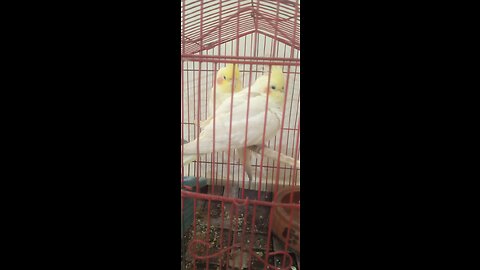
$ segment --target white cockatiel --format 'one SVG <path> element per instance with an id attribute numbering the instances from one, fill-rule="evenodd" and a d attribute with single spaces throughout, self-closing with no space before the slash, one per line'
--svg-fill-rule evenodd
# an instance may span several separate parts
<path id="1" fill-rule="evenodd" d="M 208 101 L 208 118 L 198 123 L 202 130 L 213 118 L 213 114 L 216 113 L 216 109 L 227 99 L 231 99 L 232 93 L 236 93 L 242 90 L 243 88 L 240 71 L 238 64 L 226 64 L 226 66 L 219 69 L 216 74 L 215 81 L 215 87 L 212 87 Z M 236 149 L 240 160 L 245 169 L 250 183 L 252 180 L 253 170 L 251 166 L 251 151 L 245 148 L 243 149 Z"/>
<path id="2" fill-rule="evenodd" d="M 202 121 L 201 120 L 199 124 L 202 130 L 212 117 L 213 117 L 214 109 L 218 108 L 226 99 L 230 99 L 233 89 L 233 93 L 236 93 L 242 90 L 242 82 L 241 78 L 240 71 L 238 64 L 226 64 L 226 66 L 219 69 L 216 74 L 215 81 L 215 87 L 211 87 L 210 95 L 208 99 L 208 109 L 207 107 L 208 118 Z"/>
<path id="3" fill-rule="evenodd" d="M 248 98 L 248 87 L 233 95 L 233 105 L 230 98 L 225 99 L 218 107 L 215 114 L 215 128 L 213 123 L 213 119 L 208 119 L 203 123 L 203 129 L 197 139 L 183 145 L 184 156 L 183 157 L 183 166 L 197 159 L 197 140 L 199 143 L 198 155 L 212 153 L 213 149 L 213 131 L 215 130 L 215 152 L 227 151 L 229 147 L 230 124 L 231 126 L 231 135 L 230 148 L 242 151 L 245 146 L 245 132 L 247 123 L 246 119 Z M 250 96 L 246 147 L 257 145 L 262 145 L 264 130 L 265 128 L 265 142 L 274 137 L 280 128 L 284 101 L 284 77 L 281 67 L 273 66 L 271 72 L 271 76 L 265 75 L 259 77 L 251 87 Z M 265 124 L 265 116 L 267 100 L 267 94 L 268 96 L 267 120 Z"/>
<path id="4" fill-rule="evenodd" d="M 234 85 L 233 90 L 234 93 L 241 91 L 243 86 L 241 78 L 240 71 L 238 64 L 226 64 L 226 66 L 222 68 L 217 72 L 216 81 L 216 88 L 212 87 L 211 92 L 209 103 L 208 114 L 210 117 L 213 113 L 214 101 L 214 96 L 215 94 L 216 108 L 226 100 L 230 98 L 232 93 L 232 84 Z"/>

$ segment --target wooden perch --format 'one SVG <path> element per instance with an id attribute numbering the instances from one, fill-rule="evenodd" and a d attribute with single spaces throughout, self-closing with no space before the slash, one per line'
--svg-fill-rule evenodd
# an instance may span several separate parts
<path id="1" fill-rule="evenodd" d="M 278 160 L 278 156 L 279 152 L 267 147 L 268 146 L 264 146 L 264 156 L 275 160 Z M 280 162 L 287 164 L 293 167 L 295 166 L 295 159 L 282 153 L 280 153 Z M 260 155 L 262 154 L 262 147 L 258 145 L 254 146 L 251 146 L 247 148 L 254 152 L 255 152 Z M 300 160 L 296 160 L 296 168 L 300 170 Z"/>

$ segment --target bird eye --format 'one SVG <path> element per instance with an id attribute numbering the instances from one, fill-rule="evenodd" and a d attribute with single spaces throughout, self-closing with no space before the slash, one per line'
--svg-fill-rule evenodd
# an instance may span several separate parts
<path id="1" fill-rule="evenodd" d="M 224 80 L 226 80 L 226 76 L 223 76 Z"/>
<path id="2" fill-rule="evenodd" d="M 277 88 L 274 86 L 270 87 L 274 90 Z"/>

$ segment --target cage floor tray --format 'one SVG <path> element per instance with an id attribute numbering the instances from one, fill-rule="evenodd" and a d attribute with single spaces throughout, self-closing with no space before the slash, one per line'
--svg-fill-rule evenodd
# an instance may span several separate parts
<path id="1" fill-rule="evenodd" d="M 269 246 L 267 244 L 268 238 L 267 236 L 270 212 L 270 208 L 265 206 L 255 206 L 250 204 L 248 207 L 242 206 L 234 206 L 230 203 L 223 203 L 224 210 L 222 215 L 222 201 L 211 201 L 210 206 L 210 215 L 208 216 L 208 202 L 199 200 L 197 206 L 195 229 L 197 239 L 210 243 L 209 254 L 215 253 L 221 250 L 236 244 L 245 243 L 247 247 L 252 247 L 252 249 L 259 257 L 264 257 L 267 246 L 271 252 L 276 251 L 275 247 L 280 246 L 275 242 L 273 234 L 271 237 Z M 240 250 L 231 249 L 218 256 L 208 260 L 209 269 L 226 269 L 228 264 L 229 268 L 242 269 L 242 265 L 245 266 L 249 263 L 252 269 L 263 269 L 264 265 L 254 257 Z M 185 269 L 193 269 L 194 262 L 197 269 L 206 269 L 207 264 L 207 260 L 194 260 L 189 252 L 186 252 L 184 261 Z M 201 192 L 219 195 L 223 194 L 223 186 L 209 186 Z M 184 236 L 184 240 L 185 250 L 193 238 L 194 231 L 192 225 Z M 251 198 L 258 199 L 258 191 L 254 190 L 244 190 L 244 196 Z M 272 192 L 260 192 L 260 199 L 270 201 L 272 200 Z M 272 265 L 277 265 L 283 260 L 277 256 L 270 256 L 268 262 Z M 206 248 L 199 245 L 196 251 L 198 255 L 206 255 Z M 210 218 L 210 229 L 208 229 L 208 217 Z M 252 227 L 252 220 L 256 222 Z M 238 194 L 241 196 L 241 189 Z"/>

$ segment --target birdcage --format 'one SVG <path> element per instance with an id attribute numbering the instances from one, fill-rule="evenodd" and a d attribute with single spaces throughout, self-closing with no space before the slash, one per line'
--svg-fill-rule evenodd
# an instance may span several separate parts
<path id="1" fill-rule="evenodd" d="M 182 211 L 182 269 L 300 269 L 300 68 L 300 0 L 225 0 L 181 0 L 181 93 L 182 175 L 181 205 Z M 217 108 L 220 69 L 232 64 L 233 68 L 230 90 Z M 255 97 L 256 107 L 261 96 L 266 99 L 262 126 L 252 125 L 255 121 L 249 113 Z M 206 133 L 214 141 L 223 135 L 229 138 L 225 149 L 215 142 L 208 146 L 212 151 L 200 150 Z M 245 94 L 246 117 L 234 113 L 235 100 L 240 100 L 241 92 Z M 273 86 L 275 67 L 280 67 L 283 78 L 283 92 Z M 273 92 L 282 94 L 283 99 L 275 99 L 281 111 L 276 118 L 270 114 L 269 107 L 274 101 Z M 269 90 L 261 93 L 253 92 L 262 75 Z M 187 145 L 196 149 L 193 162 L 185 164 Z M 272 123 L 278 123 L 275 136 L 266 135 Z M 253 143 L 249 132 L 263 135 L 261 140 Z M 240 132 L 236 125 L 242 116 L 245 121 Z M 244 147 L 232 147 L 231 142 L 242 142 Z M 240 92 L 235 90 L 237 80 L 241 82 Z M 210 123 L 202 127 L 204 121 Z"/>

